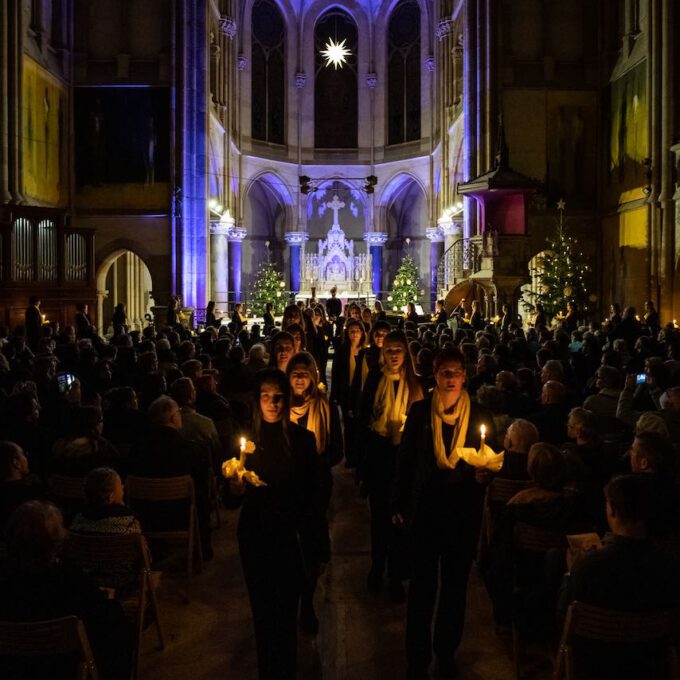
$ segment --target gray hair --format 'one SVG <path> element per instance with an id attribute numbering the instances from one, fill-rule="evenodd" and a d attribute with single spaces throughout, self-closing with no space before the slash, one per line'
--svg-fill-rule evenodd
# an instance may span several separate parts
<path id="1" fill-rule="evenodd" d="M 85 495 L 88 503 L 94 505 L 103 505 L 108 503 L 111 495 L 116 487 L 116 480 L 121 480 L 118 474 L 114 469 L 103 467 L 94 469 L 88 473 L 85 479 Z"/>
<path id="2" fill-rule="evenodd" d="M 151 423 L 159 425 L 164 425 L 168 423 L 174 411 L 179 408 L 176 402 L 171 397 L 165 396 L 160 396 L 149 405 L 148 413 L 149 419 Z"/>

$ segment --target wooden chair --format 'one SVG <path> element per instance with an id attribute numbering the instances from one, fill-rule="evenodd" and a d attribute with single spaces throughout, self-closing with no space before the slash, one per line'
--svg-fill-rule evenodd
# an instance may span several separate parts
<path id="1" fill-rule="evenodd" d="M 530 480 L 514 480 L 495 477 L 488 486 L 487 499 L 490 504 L 505 504 L 514 496 L 518 493 L 532 486 L 533 482 Z"/>
<path id="2" fill-rule="evenodd" d="M 50 494 L 51 498 L 57 506 L 61 509 L 64 516 L 64 522 L 65 526 L 69 525 L 74 517 L 85 505 L 85 491 L 84 489 L 85 481 L 84 477 L 76 477 L 61 475 L 53 475 L 49 477 Z"/>
<path id="3" fill-rule="evenodd" d="M 67 616 L 62 618 L 32 622 L 0 622 L 0 655 L 10 657 L 24 657 L 76 655 L 78 658 L 77 675 L 78 680 L 98 680 L 99 676 L 94 658 L 83 622 L 75 616 Z"/>
<path id="4" fill-rule="evenodd" d="M 514 528 L 513 539 L 513 548 L 516 553 L 532 553 L 545 555 L 548 551 L 556 549 L 566 549 L 568 544 L 564 533 L 547 530 L 517 521 Z M 513 620 L 512 626 L 515 679 L 519 680 L 522 676 L 522 660 L 524 649 L 523 642 L 515 621 Z"/>
<path id="5" fill-rule="evenodd" d="M 555 665 L 554 680 L 574 680 L 574 664 L 572 644 L 575 638 L 605 643 L 635 643 L 657 641 L 666 641 L 671 677 L 677 678 L 677 638 L 680 627 L 680 610 L 672 610 L 649 612 L 626 612 L 606 609 L 574 601 L 568 608 Z"/>
<path id="6" fill-rule="evenodd" d="M 186 501 L 188 506 L 186 529 L 146 531 L 143 533 L 151 545 L 186 545 L 187 555 L 187 570 L 186 601 L 189 601 L 190 584 L 194 568 L 194 555 L 196 555 L 197 571 L 202 572 L 203 563 L 199 536 L 198 519 L 193 481 L 189 474 L 184 476 L 164 478 L 152 478 L 129 476 L 126 480 L 126 488 L 129 506 L 133 508 L 140 503 L 145 504 L 175 501 Z"/>
<path id="7" fill-rule="evenodd" d="M 165 645 L 155 587 L 152 579 L 148 547 L 145 538 L 139 534 L 107 535 L 86 535 L 70 532 L 68 539 L 64 544 L 63 559 L 86 569 L 94 564 L 104 572 L 109 568 L 114 568 L 122 563 L 133 565 L 137 580 L 137 587 L 130 595 L 119 599 L 127 616 L 132 619 L 135 625 L 137 640 L 134 654 L 133 677 L 138 678 L 141 643 L 147 609 L 151 612 L 157 631 L 160 649 L 164 649 Z M 101 586 L 114 587 L 114 583 L 97 583 Z"/>

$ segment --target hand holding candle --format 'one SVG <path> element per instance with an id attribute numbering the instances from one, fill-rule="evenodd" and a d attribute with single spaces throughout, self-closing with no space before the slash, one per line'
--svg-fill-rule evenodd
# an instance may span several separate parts
<path id="1" fill-rule="evenodd" d="M 254 453 L 256 447 L 253 441 L 248 440 L 244 437 L 240 437 L 240 452 L 239 459 L 234 458 L 230 458 L 223 462 L 222 467 L 222 473 L 225 478 L 234 479 L 241 481 L 245 481 L 255 486 L 266 486 L 266 483 L 262 481 L 254 471 L 245 469 L 246 455 Z"/>

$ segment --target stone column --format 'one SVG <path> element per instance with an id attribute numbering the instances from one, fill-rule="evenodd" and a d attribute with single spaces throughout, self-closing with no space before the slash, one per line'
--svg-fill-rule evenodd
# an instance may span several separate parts
<path id="1" fill-rule="evenodd" d="M 290 290 L 295 293 L 300 292 L 301 280 L 301 264 L 302 246 L 307 239 L 308 241 L 308 236 L 306 232 L 298 231 L 292 231 L 285 234 L 285 240 L 289 247 L 289 264 Z"/>
<path id="2" fill-rule="evenodd" d="M 456 216 L 455 218 L 447 217 L 441 217 L 437 222 L 439 229 L 444 237 L 444 251 L 448 250 L 455 242 L 463 237 L 463 227 L 462 216 Z"/>
<path id="3" fill-rule="evenodd" d="M 228 221 L 224 219 L 212 221 L 210 225 L 211 241 L 210 247 L 211 257 L 211 297 L 217 304 L 217 308 L 226 309 L 228 304 L 229 279 L 228 242 L 230 230 L 234 230 L 234 219 L 228 217 Z"/>
<path id="4" fill-rule="evenodd" d="M 242 242 L 246 235 L 246 229 L 242 227 L 232 227 L 228 232 L 227 237 L 229 245 L 228 247 L 229 271 L 229 289 L 233 294 L 234 302 L 241 302 L 242 284 Z"/>
<path id="5" fill-rule="evenodd" d="M 430 288 L 430 298 L 433 311 L 438 295 L 439 288 L 444 288 L 444 280 L 440 285 L 438 273 L 444 250 L 444 236 L 439 228 L 427 228 L 426 235 L 431 242 L 430 251 L 430 263 L 431 267 Z"/>
<path id="6" fill-rule="evenodd" d="M 369 248 L 371 258 L 372 280 L 372 291 L 375 296 L 382 290 L 382 274 L 383 248 L 388 238 L 388 234 L 383 232 L 368 232 L 364 234 L 364 239 Z"/>

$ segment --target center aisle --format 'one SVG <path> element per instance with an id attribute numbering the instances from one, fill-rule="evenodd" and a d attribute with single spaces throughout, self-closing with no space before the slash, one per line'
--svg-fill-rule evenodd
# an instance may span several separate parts
<path id="1" fill-rule="evenodd" d="M 335 468 L 335 484 L 331 509 L 332 561 L 321 578 L 317 592 L 317 612 L 321 627 L 317 639 L 299 635 L 299 679 L 312 680 L 399 680 L 405 676 L 404 639 L 405 605 L 391 604 L 387 592 L 376 596 L 368 593 L 365 579 L 369 568 L 369 536 L 367 503 L 359 497 L 352 473 L 341 465 Z M 159 596 L 167 643 L 165 652 L 157 651 L 154 630 L 148 629 L 144 635 L 140 677 L 146 680 L 256 680 L 257 674 L 253 632 L 247 595 L 242 576 L 235 533 L 238 511 L 222 511 L 223 526 L 212 534 L 216 556 L 194 580 L 191 603 L 185 606 L 179 598 L 175 579 L 162 579 Z M 469 602 L 465 636 L 457 657 L 461 680 L 509 680 L 514 677 L 507 642 L 495 635 L 488 598 L 480 581 L 473 572 L 468 593 Z"/>

